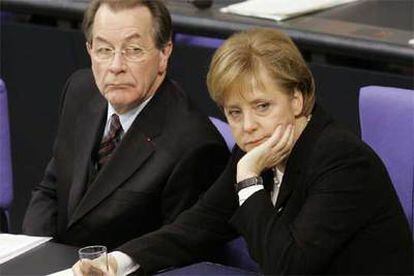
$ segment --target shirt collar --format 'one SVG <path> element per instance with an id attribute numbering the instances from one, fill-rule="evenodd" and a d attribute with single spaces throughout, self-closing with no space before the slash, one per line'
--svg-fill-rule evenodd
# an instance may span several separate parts
<path id="1" fill-rule="evenodd" d="M 119 117 L 123 132 L 125 134 L 131 126 L 135 119 L 138 115 L 144 108 L 152 98 L 154 96 L 152 96 L 146 100 L 136 107 L 122 114 L 118 114 L 115 110 L 112 105 L 108 102 L 107 119 L 106 123 L 107 122 L 106 126 L 109 126 L 110 119 L 113 114 L 117 114 Z"/>

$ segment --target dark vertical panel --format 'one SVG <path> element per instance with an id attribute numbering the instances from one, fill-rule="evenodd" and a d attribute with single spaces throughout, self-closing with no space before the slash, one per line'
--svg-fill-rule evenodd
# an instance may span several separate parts
<path id="1" fill-rule="evenodd" d="M 83 45 L 83 37 L 79 32 L 71 31 L 64 31 L 54 28 L 42 27 L 31 25 L 8 23 L 2 23 L 1 28 L 1 75 L 7 85 L 9 93 L 9 104 L 11 135 L 14 185 L 14 200 L 11 213 L 11 232 L 19 232 L 21 228 L 21 220 L 30 196 L 30 190 L 41 180 L 45 166 L 51 154 L 52 146 L 57 125 L 57 117 L 60 93 L 66 79 L 76 68 L 87 66 L 86 53 L 81 50 L 79 45 Z"/>
<path id="2" fill-rule="evenodd" d="M 346 67 L 327 65 L 312 63 L 310 67 L 314 75 L 317 86 L 317 99 L 336 119 L 350 128 L 355 133 L 359 135 L 358 100 L 359 90 L 361 86 L 375 85 L 396 87 L 413 89 L 414 85 L 412 77 L 377 72 Z"/>
<path id="3" fill-rule="evenodd" d="M 215 49 L 199 46 L 197 47 L 189 45 L 177 43 L 174 47 L 174 51 L 170 61 L 169 76 L 178 82 L 182 88 L 186 91 L 192 100 L 203 113 L 207 115 L 211 115 L 218 118 L 224 119 L 223 115 L 214 102 L 210 99 L 206 84 L 206 77 L 208 70 L 208 66 Z"/>

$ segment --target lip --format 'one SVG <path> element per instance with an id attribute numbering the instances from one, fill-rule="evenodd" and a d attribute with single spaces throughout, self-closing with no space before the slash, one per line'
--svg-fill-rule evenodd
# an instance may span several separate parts
<path id="1" fill-rule="evenodd" d="M 263 137 L 258 139 L 257 139 L 246 142 L 245 145 L 256 145 L 261 143 L 268 137 Z"/>
<path id="2" fill-rule="evenodd" d="M 118 83 L 120 84 L 114 83 L 109 83 L 111 84 L 107 84 L 105 85 L 109 88 L 122 88 L 131 86 L 130 84 L 126 83 Z"/>
<path id="3" fill-rule="evenodd" d="M 105 86 L 112 86 L 116 87 L 123 86 L 132 86 L 130 84 L 126 83 L 109 83 Z"/>

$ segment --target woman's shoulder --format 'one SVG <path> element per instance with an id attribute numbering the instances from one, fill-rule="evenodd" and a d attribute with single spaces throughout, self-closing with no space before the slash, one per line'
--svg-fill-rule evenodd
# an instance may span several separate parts
<path id="1" fill-rule="evenodd" d="M 312 147 L 311 164 L 318 167 L 323 166 L 336 166 L 353 165 L 358 164 L 358 166 L 368 166 L 370 167 L 374 164 L 379 165 L 381 162 L 375 152 L 357 135 L 339 123 L 332 121 L 320 132 Z"/>
<path id="2" fill-rule="evenodd" d="M 331 155 L 335 155 L 364 154 L 370 155 L 372 151 L 367 144 L 364 143 L 358 135 L 353 132 L 341 123 L 335 120 L 326 112 L 320 106 L 316 106 L 313 115 L 312 119 L 309 125 L 309 129 L 305 139 L 303 139 L 305 146 L 312 148 L 310 155 L 318 155 L 324 153 Z"/>

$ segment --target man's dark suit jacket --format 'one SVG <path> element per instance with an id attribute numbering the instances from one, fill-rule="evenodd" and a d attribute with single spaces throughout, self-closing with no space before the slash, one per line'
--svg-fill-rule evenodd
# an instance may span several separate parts
<path id="1" fill-rule="evenodd" d="M 235 165 L 244 153 L 240 149 L 236 148 L 226 170 L 195 206 L 181 214 L 173 224 L 163 227 L 159 230 L 123 245 L 119 249 L 132 257 L 141 267 L 141 272 L 151 272 L 170 266 L 178 266 L 194 261 L 194 257 L 206 254 L 211 247 L 224 242 L 235 235 L 235 230 L 246 239 L 252 258 L 258 262 L 263 273 L 275 275 L 286 274 L 412 274 L 413 248 L 409 226 L 385 168 L 375 153 L 357 137 L 334 123 L 320 108 L 316 106 L 311 120 L 296 143 L 288 160 L 276 205 L 272 206 L 270 194 L 266 189 L 257 192 L 250 197 L 239 208 L 237 195 L 234 191 L 235 175 Z M 265 184 L 271 184 L 272 175 L 265 171 L 263 175 Z"/>
<path id="2" fill-rule="evenodd" d="M 60 242 L 81 246 L 95 244 L 101 244 L 112 248 L 173 221 L 179 213 L 193 205 L 198 199 L 200 194 L 206 190 L 222 172 L 228 159 L 228 150 L 220 134 L 210 122 L 208 118 L 202 115 L 192 107 L 184 93 L 178 89 L 174 83 L 166 79 L 150 101 L 137 117 L 121 141 L 109 162 L 91 179 L 96 148 L 101 139 L 107 114 L 107 103 L 96 87 L 91 70 L 82 70 L 75 73 L 68 81 L 64 89 L 59 126 L 52 157 L 47 167 L 43 181 L 34 190 L 23 224 L 24 234 L 53 236 Z"/>

